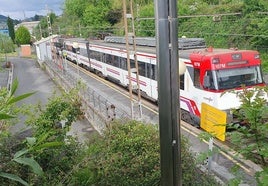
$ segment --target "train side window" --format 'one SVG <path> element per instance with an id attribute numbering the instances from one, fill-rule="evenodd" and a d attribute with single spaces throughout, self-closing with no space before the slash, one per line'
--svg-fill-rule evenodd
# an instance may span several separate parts
<path id="1" fill-rule="evenodd" d="M 200 88 L 200 69 L 194 69 L 194 86 L 198 88 Z"/>
<path id="2" fill-rule="evenodd" d="M 206 88 L 210 89 L 215 90 L 215 87 L 213 79 L 212 71 L 206 71 L 206 74 L 204 78 L 204 88 Z"/>
<path id="3" fill-rule="evenodd" d="M 145 63 L 143 62 L 139 62 L 138 60 L 138 63 L 139 75 L 144 76 L 145 76 L 146 72 L 145 69 L 146 71 L 145 67 Z"/>
<path id="4" fill-rule="evenodd" d="M 106 54 L 104 53 L 100 53 L 100 61 L 106 63 Z"/>
<path id="5" fill-rule="evenodd" d="M 120 63 L 119 58 L 118 56 L 112 56 L 112 65 L 116 67 L 120 67 Z"/>
<path id="6" fill-rule="evenodd" d="M 113 60 L 111 55 L 107 54 L 105 54 L 105 63 L 109 64 L 110 66 L 112 64 L 112 60 Z"/>
<path id="7" fill-rule="evenodd" d="M 92 59 L 96 59 L 94 60 L 100 61 L 101 57 L 101 55 L 100 57 L 101 53 L 91 50 L 90 51 L 90 58 Z"/>
<path id="8" fill-rule="evenodd" d="M 184 90 L 184 81 L 185 77 L 184 74 L 182 75 L 180 75 L 179 78 L 180 85 L 179 86 L 181 90 Z"/>
<path id="9" fill-rule="evenodd" d="M 131 59 L 130 62 L 130 68 L 135 68 L 135 61 Z"/>
<path id="10" fill-rule="evenodd" d="M 151 78 L 151 73 L 152 75 L 151 70 L 151 66 L 153 65 L 149 64 L 146 64 L 146 76 L 147 78 Z"/>
<path id="11" fill-rule="evenodd" d="M 87 57 L 87 50 L 83 48 L 80 48 L 80 55 Z"/>
<path id="12" fill-rule="evenodd" d="M 151 79 L 156 80 L 157 76 L 157 72 L 156 65 L 153 65 L 152 63 L 151 68 Z"/>
<path id="13" fill-rule="evenodd" d="M 124 70 L 127 70 L 127 59 L 126 58 L 120 57 L 120 68 Z"/>

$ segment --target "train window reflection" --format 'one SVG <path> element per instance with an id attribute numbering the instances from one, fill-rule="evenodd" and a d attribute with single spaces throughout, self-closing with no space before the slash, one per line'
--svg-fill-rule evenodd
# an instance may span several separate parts
<path id="1" fill-rule="evenodd" d="M 127 70 L 127 59 L 126 58 L 122 58 L 121 56 L 120 61 L 120 68 L 125 69 L 123 70 Z"/>
<path id="2" fill-rule="evenodd" d="M 250 86 L 258 84 L 263 83 L 263 81 L 261 77 L 261 71 L 259 66 L 251 66 L 249 67 L 240 68 L 232 69 L 228 69 L 220 70 L 216 71 L 217 81 L 218 81 L 219 89 L 227 89 L 241 87 L 241 85 Z"/>
<path id="3" fill-rule="evenodd" d="M 145 64 L 144 62 L 143 62 L 138 62 L 139 74 L 139 75 L 144 76 L 146 76 L 146 72 L 145 69 L 146 71 Z"/>

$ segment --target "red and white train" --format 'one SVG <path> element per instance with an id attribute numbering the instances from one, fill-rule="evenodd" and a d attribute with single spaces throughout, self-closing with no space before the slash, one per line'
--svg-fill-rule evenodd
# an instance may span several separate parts
<path id="1" fill-rule="evenodd" d="M 233 117 L 231 111 L 232 108 L 238 108 L 240 105 L 240 100 L 232 93 L 221 94 L 228 89 L 241 90 L 241 84 L 247 87 L 260 86 L 266 86 L 262 76 L 260 55 L 257 51 L 249 50 L 207 48 L 202 40 L 198 39 L 193 39 L 181 38 L 179 41 L 179 62 L 186 64 L 186 72 L 180 76 L 180 104 L 182 111 L 181 119 L 199 126 L 201 111 L 201 103 L 206 103 L 220 110 L 227 112 L 228 122 L 233 122 Z M 128 87 L 130 78 L 134 86 L 137 83 L 136 74 L 132 73 L 130 77 L 128 75 L 126 45 L 121 43 L 120 38 L 107 37 L 105 40 L 87 40 L 75 38 L 67 39 L 61 39 L 64 52 L 66 52 L 68 59 L 94 72 L 123 86 Z M 139 74 L 139 80 L 141 95 L 151 99 L 157 101 L 158 97 L 157 86 L 157 71 L 156 48 L 153 46 L 155 41 L 150 38 L 142 38 L 137 44 L 136 48 Z M 132 68 L 135 64 L 134 55 L 130 55 L 130 64 Z"/>

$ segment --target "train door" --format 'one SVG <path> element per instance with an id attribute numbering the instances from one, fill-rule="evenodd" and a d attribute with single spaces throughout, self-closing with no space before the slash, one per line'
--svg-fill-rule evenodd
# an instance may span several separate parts
<path id="1" fill-rule="evenodd" d="M 180 76 L 180 108 L 183 109 L 182 116 L 181 116 L 183 120 L 188 122 L 194 125 L 199 125 L 201 108 L 201 97 L 203 96 L 204 92 L 202 89 L 200 82 L 200 69 L 196 68 L 194 68 L 191 66 L 186 66 L 186 71 L 184 75 Z M 184 113 L 185 110 L 185 115 Z"/>
<path id="2" fill-rule="evenodd" d="M 150 80 L 149 84 L 150 89 L 150 93 L 149 97 L 150 97 L 157 101 L 158 99 L 158 95 L 157 80 L 157 70 L 156 65 L 152 62 L 154 61 L 150 60 L 150 64 L 147 65 L 147 70 L 149 73 L 149 80 Z"/>
<path id="3" fill-rule="evenodd" d="M 120 67 L 122 70 L 121 77 L 122 81 L 122 85 L 126 87 L 127 87 L 128 83 L 128 78 L 127 80 L 128 75 L 127 60 L 125 57 L 121 56 L 120 59 Z"/>

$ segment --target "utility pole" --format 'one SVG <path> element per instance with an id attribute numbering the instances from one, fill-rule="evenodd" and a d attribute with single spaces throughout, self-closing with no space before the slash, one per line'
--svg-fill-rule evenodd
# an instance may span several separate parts
<path id="1" fill-rule="evenodd" d="M 157 50 L 158 80 L 159 121 L 160 141 L 160 154 L 161 176 L 161 186 L 181 186 L 182 177 L 181 166 L 181 155 L 180 150 L 181 146 L 180 133 L 180 117 L 178 113 L 179 104 L 178 67 L 178 35 L 177 0 L 155 0 L 155 14 Z"/>
<path id="2" fill-rule="evenodd" d="M 53 35 L 52 34 L 52 30 L 50 18 L 50 14 L 48 10 L 47 17 L 48 32 L 49 36 Z"/>
<path id="3" fill-rule="evenodd" d="M 131 108 L 131 116 L 133 120 L 134 118 L 134 101 L 132 93 L 133 89 L 137 89 L 138 98 L 137 103 L 138 101 L 139 118 L 142 118 L 142 110 L 141 95 L 140 90 L 139 71 L 137 58 L 136 49 L 136 41 L 135 34 L 134 19 L 133 8 L 133 4 L 132 0 L 130 0 L 130 4 L 129 6 L 130 12 L 128 15 L 127 11 L 127 7 L 126 0 L 123 0 L 123 7 L 125 34 L 126 45 L 127 61 L 128 72 L 129 84 L 129 93 Z M 137 74 L 136 75 L 136 88 L 132 83 L 132 78 L 131 74 L 133 73 Z M 131 61 L 130 57 L 133 56 L 135 65 L 135 67 L 131 67 Z M 128 26 L 128 19 L 132 20 L 131 21 L 131 30 L 129 33 Z M 132 41 L 132 49 L 130 46 L 129 41 L 129 37 L 131 37 Z"/>
<path id="4" fill-rule="evenodd" d="M 39 24 L 40 35 L 41 35 L 40 39 L 44 38 L 43 37 L 42 31 L 41 24 Z"/>

